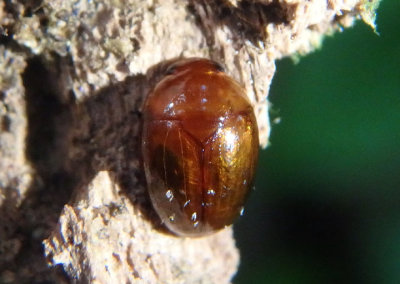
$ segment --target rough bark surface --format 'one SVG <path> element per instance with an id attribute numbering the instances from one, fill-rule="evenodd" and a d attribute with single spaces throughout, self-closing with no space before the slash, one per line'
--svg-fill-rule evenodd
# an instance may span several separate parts
<path id="1" fill-rule="evenodd" d="M 147 195 L 140 159 L 140 109 L 143 99 L 168 65 L 168 61 L 181 57 L 207 57 L 222 63 L 227 72 L 243 84 L 254 107 L 259 125 L 261 147 L 267 146 L 270 129 L 267 96 L 275 68 L 275 59 L 306 53 L 319 46 L 323 36 L 350 25 L 357 16 L 364 13 L 366 0 L 307 1 L 303 0 L 204 1 L 75 0 L 10 0 L 0 2 L 0 283 L 18 283 L 48 281 L 59 283 L 79 282 L 118 283 L 229 283 L 238 268 L 239 258 L 230 227 L 210 237 L 193 239 L 175 237 L 164 228 L 152 208 Z"/>

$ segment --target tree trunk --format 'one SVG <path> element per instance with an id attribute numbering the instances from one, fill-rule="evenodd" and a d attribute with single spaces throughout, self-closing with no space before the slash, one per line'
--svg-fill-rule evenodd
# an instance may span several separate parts
<path id="1" fill-rule="evenodd" d="M 117 283 L 229 283 L 236 272 L 239 262 L 239 253 L 235 246 L 231 227 L 208 237 L 196 238 L 179 238 L 166 230 L 152 208 L 147 195 L 140 153 L 141 105 L 147 93 L 162 75 L 170 60 L 182 57 L 204 57 L 220 62 L 245 88 L 257 116 L 261 147 L 267 146 L 270 129 L 267 96 L 275 68 L 275 60 L 287 56 L 304 55 L 319 46 L 324 35 L 351 25 L 358 14 L 371 24 L 373 15 L 366 0 L 340 0 L 318 1 L 294 0 L 154 1 L 126 0 L 73 1 L 57 0 L 12 0 L 0 2 L 0 240 L 0 283 L 13 283 L 49 281 L 60 283 L 78 282 Z"/>

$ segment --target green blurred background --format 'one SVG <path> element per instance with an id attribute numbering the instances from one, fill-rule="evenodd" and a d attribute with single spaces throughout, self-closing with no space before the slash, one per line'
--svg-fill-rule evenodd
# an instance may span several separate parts
<path id="1" fill-rule="evenodd" d="M 235 225 L 237 244 L 241 251 L 241 265 L 235 283 L 400 283 L 400 0 L 383 0 L 378 10 L 377 25 L 380 36 L 376 35 L 369 27 L 360 21 L 353 27 L 325 39 L 322 49 L 302 58 L 297 66 L 289 58 L 278 62 L 270 94 L 273 117 L 281 117 L 281 122 L 273 126 L 269 148 L 261 152 L 256 187 L 245 209 L 245 214 Z"/>

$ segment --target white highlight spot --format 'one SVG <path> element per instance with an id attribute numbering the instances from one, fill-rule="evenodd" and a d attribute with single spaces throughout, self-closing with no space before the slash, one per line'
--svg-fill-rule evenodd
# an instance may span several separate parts
<path id="1" fill-rule="evenodd" d="M 166 111 L 170 111 L 174 106 L 174 103 L 172 102 L 168 104 L 166 108 Z"/>
<path id="2" fill-rule="evenodd" d="M 236 140 L 236 136 L 232 131 L 228 130 L 225 134 L 226 147 L 230 152 L 236 146 L 235 144 Z"/>
<path id="3" fill-rule="evenodd" d="M 197 219 L 197 214 L 198 213 L 194 212 L 191 217 L 192 222 L 193 221 L 196 221 Z"/>
<path id="4" fill-rule="evenodd" d="M 171 190 L 167 190 L 165 195 L 167 199 L 171 202 L 173 200 L 174 196 L 172 191 Z"/>

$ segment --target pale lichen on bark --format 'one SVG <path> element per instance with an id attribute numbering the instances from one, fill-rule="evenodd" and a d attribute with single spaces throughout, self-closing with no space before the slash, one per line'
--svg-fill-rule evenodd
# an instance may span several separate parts
<path id="1" fill-rule="evenodd" d="M 29 1 L 12 0 L 0 2 L 0 222 L 0 282 L 32 282 L 37 281 L 118 283 L 123 282 L 158 283 L 229 283 L 238 266 L 239 257 L 230 228 L 212 236 L 198 239 L 178 238 L 165 231 L 152 210 L 146 194 L 140 160 L 140 104 L 156 78 L 162 73 L 164 61 L 181 57 L 204 57 L 213 59 L 223 64 L 228 72 L 243 85 L 255 110 L 259 126 L 261 147 L 267 146 L 270 129 L 267 98 L 277 59 L 288 56 L 303 55 L 320 46 L 324 36 L 352 25 L 354 20 L 362 17 L 368 24 L 372 23 L 378 1 L 354 0 L 307 1 L 299 0 L 151 1 L 123 0 Z"/>

